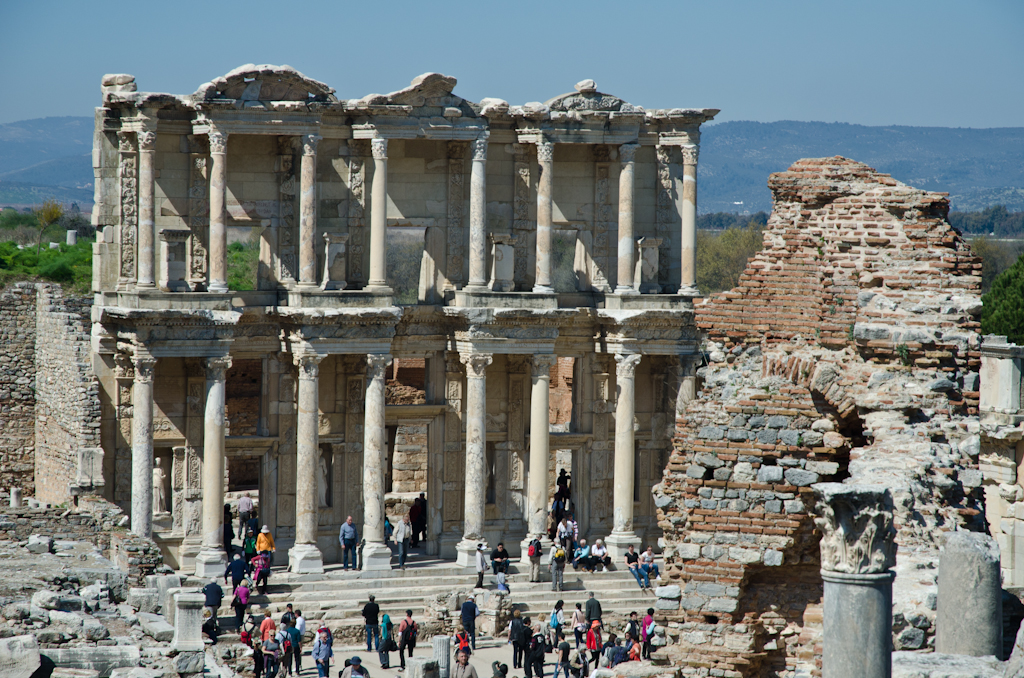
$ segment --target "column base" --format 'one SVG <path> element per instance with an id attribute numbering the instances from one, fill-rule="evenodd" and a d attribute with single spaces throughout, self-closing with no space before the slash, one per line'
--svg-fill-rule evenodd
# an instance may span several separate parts
<path id="1" fill-rule="evenodd" d="M 392 553 L 389 547 L 382 543 L 375 543 L 371 542 L 364 545 L 362 551 L 362 565 L 361 569 L 364 571 L 379 570 L 388 570 L 392 569 L 391 565 Z"/>
<path id="2" fill-rule="evenodd" d="M 297 544 L 288 551 L 289 563 L 289 571 L 298 574 L 322 574 L 324 571 L 322 554 L 316 545 L 310 544 Z"/>
<path id="3" fill-rule="evenodd" d="M 677 294 L 686 296 L 697 297 L 701 296 L 701 294 L 696 286 L 682 285 L 678 290 Z"/>
<path id="4" fill-rule="evenodd" d="M 621 532 L 617 533 L 613 531 L 604 541 L 613 564 L 617 569 L 623 562 L 629 546 L 633 544 L 638 554 L 640 551 L 641 539 L 631 532 Z"/>
<path id="5" fill-rule="evenodd" d="M 538 536 L 541 542 L 541 564 L 546 567 L 550 562 L 550 552 L 553 542 L 546 534 Z M 530 566 L 530 558 L 528 554 L 529 544 L 536 536 L 528 534 L 526 538 L 520 542 L 521 548 L 521 554 L 520 561 L 522 565 Z M 567 562 L 571 562 L 571 554 L 567 554 Z"/>
<path id="6" fill-rule="evenodd" d="M 156 285 L 155 282 L 136 282 L 136 289 L 156 289 Z"/>
<path id="7" fill-rule="evenodd" d="M 478 549 L 478 545 L 482 544 L 485 552 L 485 557 L 489 555 L 489 550 L 487 542 L 482 538 L 478 540 L 468 540 L 464 538 L 456 546 L 457 553 L 456 562 L 458 566 L 465 567 L 476 567 L 476 553 Z"/>
<path id="8" fill-rule="evenodd" d="M 623 295 L 632 296 L 641 294 L 632 286 L 616 286 L 613 294 L 619 295 Z"/>
<path id="9" fill-rule="evenodd" d="M 379 295 L 386 295 L 388 296 L 393 295 L 393 289 L 385 284 L 375 284 L 369 283 L 363 289 L 362 291 Z"/>
<path id="10" fill-rule="evenodd" d="M 464 286 L 462 291 L 472 293 L 490 291 L 486 282 L 484 283 L 470 283 Z"/>
<path id="11" fill-rule="evenodd" d="M 209 292 L 220 293 L 224 293 L 230 291 L 226 283 L 227 282 L 211 281 L 207 288 Z"/>
<path id="12" fill-rule="evenodd" d="M 554 294 L 555 292 L 554 288 L 548 285 L 535 284 L 531 291 L 535 294 Z"/>
<path id="13" fill-rule="evenodd" d="M 311 291 L 320 289 L 320 288 L 315 281 L 304 281 L 296 283 L 295 288 L 299 290 L 307 291 Z"/>
<path id="14" fill-rule="evenodd" d="M 203 547 L 196 556 L 195 561 L 195 576 L 201 578 L 213 578 L 218 579 L 223 577 L 227 562 L 227 558 L 224 550 Z"/>

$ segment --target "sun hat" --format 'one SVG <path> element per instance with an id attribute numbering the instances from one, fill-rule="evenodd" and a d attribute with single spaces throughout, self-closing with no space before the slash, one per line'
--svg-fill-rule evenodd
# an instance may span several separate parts
<path id="1" fill-rule="evenodd" d="M 261 531 L 261 533 L 268 534 L 270 533 L 270 531 L 267 525 L 263 525 Z"/>

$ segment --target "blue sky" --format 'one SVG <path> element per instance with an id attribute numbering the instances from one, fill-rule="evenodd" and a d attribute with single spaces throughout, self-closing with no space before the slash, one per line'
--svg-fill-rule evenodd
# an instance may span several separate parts
<path id="1" fill-rule="evenodd" d="M 99 85 L 103 73 L 126 72 L 136 76 L 140 90 L 185 93 L 245 62 L 288 64 L 332 86 L 343 99 L 399 89 L 421 72 L 438 71 L 459 78 L 456 93 L 474 101 L 490 95 L 515 103 L 546 99 L 569 90 L 581 79 L 594 78 L 600 89 L 646 107 L 713 107 L 723 109 L 718 120 L 792 120 L 928 126 L 997 127 L 1024 126 L 1024 3 L 1019 0 L 936 0 L 778 1 L 574 2 L 404 2 L 260 2 L 31 1 L 0 0 L 0 92 L 0 123 L 45 116 L 87 115 L 100 100 Z"/>

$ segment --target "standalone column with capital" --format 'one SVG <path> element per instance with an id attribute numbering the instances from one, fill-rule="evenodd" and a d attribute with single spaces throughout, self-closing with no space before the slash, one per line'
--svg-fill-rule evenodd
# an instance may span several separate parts
<path id="1" fill-rule="evenodd" d="M 694 296 L 700 295 L 696 282 L 696 227 L 697 205 L 697 173 L 698 147 L 694 146 L 681 146 L 683 160 L 681 234 L 681 282 L 679 294 Z"/>
<path id="2" fill-rule="evenodd" d="M 552 200 L 553 182 L 553 158 L 554 144 L 545 141 L 537 142 L 538 165 L 540 173 L 537 192 L 536 268 L 535 284 L 532 292 L 553 294 L 551 259 L 553 208 Z"/>
<path id="3" fill-rule="evenodd" d="M 619 179 L 618 249 L 617 280 L 615 290 L 615 294 L 639 294 L 634 285 L 634 255 L 636 245 L 634 231 L 634 160 L 639 144 L 622 144 L 619 149 L 621 168 Z"/>
<path id="4" fill-rule="evenodd" d="M 464 532 L 463 539 L 457 545 L 457 565 L 470 566 L 475 563 L 475 554 L 478 544 L 487 546 L 483 535 L 486 492 L 486 368 L 494 360 L 491 354 L 473 353 L 460 355 L 460 359 L 465 364 L 467 376 L 466 448 L 465 469 Z"/>
<path id="5" fill-rule="evenodd" d="M 892 586 L 895 557 L 892 495 L 884 486 L 820 483 L 812 486 L 815 497 L 815 523 L 823 535 L 820 544 L 821 574 L 824 581 L 822 678 L 891 678 L 892 657 Z"/>
<path id="6" fill-rule="evenodd" d="M 152 536 L 153 423 L 153 382 L 156 360 L 152 357 L 135 355 L 134 360 L 134 379 L 132 395 L 132 475 L 131 502 L 131 530 L 134 534 L 148 538 Z"/>
<path id="7" fill-rule="evenodd" d="M 294 355 L 294 361 L 298 368 L 298 402 L 296 426 L 296 453 L 295 544 L 289 551 L 289 570 L 298 573 L 323 573 L 323 555 L 317 545 L 318 519 L 318 462 L 320 454 L 318 437 L 319 417 L 318 386 L 319 365 L 324 356 L 312 352 Z"/>
<path id="8" fill-rule="evenodd" d="M 209 135 L 211 158 L 209 200 L 209 284 L 208 288 L 210 292 L 227 292 L 226 254 L 227 250 L 226 217 L 226 160 L 227 134 L 212 130 Z"/>
<path id="9" fill-rule="evenodd" d="M 470 247 L 469 280 L 466 290 L 482 291 L 487 289 L 486 251 L 486 161 L 488 145 L 487 136 L 472 141 L 472 165 L 470 191 Z"/>
<path id="10" fill-rule="evenodd" d="M 386 465 L 385 400 L 385 380 L 387 367 L 392 361 L 391 354 L 367 354 L 367 385 L 364 409 L 363 484 L 364 520 L 363 525 L 363 537 L 366 542 L 362 553 L 362 570 L 390 570 L 392 553 L 385 543 L 384 525 L 385 511 L 385 486 L 384 469 Z"/>
<path id="11" fill-rule="evenodd" d="M 641 359 L 641 354 L 615 355 L 617 393 L 615 417 L 613 505 L 613 529 L 606 541 L 610 556 L 615 563 L 621 562 L 630 544 L 639 547 L 641 540 L 635 535 L 633 527 L 634 487 L 634 454 L 635 438 L 634 429 L 635 407 L 635 370 Z"/>
<path id="12" fill-rule="evenodd" d="M 550 452 L 549 427 L 549 404 L 550 370 L 557 362 L 556 355 L 534 355 L 532 363 L 532 378 L 529 445 L 528 508 L 528 532 L 526 538 L 522 543 L 522 562 L 529 565 L 528 546 L 533 539 L 540 539 L 543 545 L 542 558 L 546 563 L 550 541 L 547 533 L 548 495 L 549 482 L 548 471 Z"/>
<path id="13" fill-rule="evenodd" d="M 156 131 L 143 131 L 138 134 L 139 148 L 139 174 L 138 197 L 139 202 L 138 239 L 138 278 L 136 286 L 140 288 L 155 288 L 154 266 L 155 260 L 154 164 Z"/>
<path id="14" fill-rule="evenodd" d="M 226 371 L 231 365 L 231 358 L 227 356 L 206 358 L 206 398 L 204 424 L 202 486 L 203 501 L 202 532 L 201 550 L 196 557 L 196 577 L 222 577 L 227 559 L 223 544 L 225 451 L 225 419 Z"/>
<path id="15" fill-rule="evenodd" d="M 370 272 L 366 290 L 383 294 L 391 294 L 392 290 L 388 287 L 386 279 L 387 217 L 387 139 L 376 138 L 371 140 L 371 148 L 374 164 L 374 170 L 371 187 L 370 244 Z"/>
<path id="16" fill-rule="evenodd" d="M 299 287 L 308 288 L 316 287 L 316 268 L 315 237 L 317 221 L 316 210 L 316 158 L 317 146 L 322 137 L 317 134 L 307 134 L 302 136 L 303 151 L 300 172 L 300 227 L 299 250 Z"/>

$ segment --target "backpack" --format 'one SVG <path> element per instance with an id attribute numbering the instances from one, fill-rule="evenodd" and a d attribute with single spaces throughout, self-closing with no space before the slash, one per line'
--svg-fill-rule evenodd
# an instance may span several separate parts
<path id="1" fill-rule="evenodd" d="M 243 630 L 240 634 L 240 642 L 245 645 L 249 645 L 251 640 L 251 636 L 249 632 Z"/>
<path id="2" fill-rule="evenodd" d="M 554 555 L 554 560 L 558 563 L 564 563 L 566 559 L 566 551 L 562 548 L 557 548 Z"/>
<path id="3" fill-rule="evenodd" d="M 283 652 L 287 653 L 291 651 L 292 645 L 290 640 L 286 639 L 283 641 L 282 648 Z"/>
<path id="4" fill-rule="evenodd" d="M 541 555 L 541 542 L 537 539 L 535 539 L 530 542 L 528 549 L 528 557 L 536 557 Z"/>
<path id="5" fill-rule="evenodd" d="M 557 612 L 553 610 L 550 616 L 549 626 L 553 629 L 559 627 L 559 623 L 557 617 Z"/>

